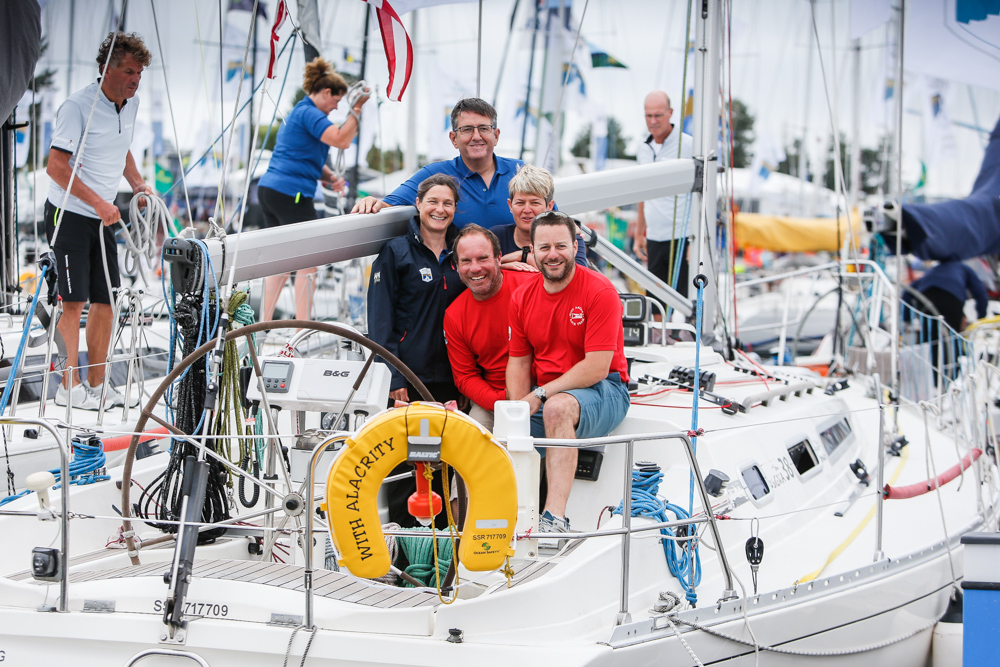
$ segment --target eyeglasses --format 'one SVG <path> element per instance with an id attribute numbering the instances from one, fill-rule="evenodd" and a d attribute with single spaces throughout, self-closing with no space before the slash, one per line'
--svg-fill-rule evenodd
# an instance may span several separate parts
<path id="1" fill-rule="evenodd" d="M 471 136 L 474 131 L 478 131 L 481 136 L 485 136 L 492 135 L 495 130 L 495 127 L 488 125 L 480 125 L 478 126 L 466 126 L 460 127 L 455 130 L 456 133 L 463 136 Z"/>

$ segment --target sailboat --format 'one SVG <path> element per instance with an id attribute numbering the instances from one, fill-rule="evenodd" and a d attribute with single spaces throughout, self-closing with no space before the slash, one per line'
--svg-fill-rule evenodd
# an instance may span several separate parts
<path id="1" fill-rule="evenodd" d="M 80 665 L 191 662 L 202 665 L 346 664 L 752 664 L 925 664 L 933 630 L 957 595 L 963 574 L 961 535 L 997 529 L 1000 481 L 989 411 L 994 365 L 976 349 L 937 376 L 942 395 L 917 403 L 894 391 L 896 360 L 880 376 L 878 338 L 895 337 L 897 295 L 880 266 L 853 258 L 843 280 L 859 294 L 858 345 L 862 371 L 822 377 L 804 368 L 765 366 L 725 346 L 712 347 L 715 278 L 699 278 L 695 299 L 684 299 L 598 236 L 594 250 L 695 322 L 695 342 L 651 343 L 652 315 L 646 296 L 622 295 L 634 388 L 628 417 L 610 436 L 592 441 L 531 441 L 522 403 L 503 404 L 493 433 L 431 401 L 382 412 L 388 392 L 384 362 L 399 362 L 349 327 L 328 323 L 284 322 L 344 341 L 359 357 L 310 358 L 247 347 L 246 392 L 268 424 L 261 432 L 217 439 L 164 421 L 173 438 L 173 452 L 138 458 L 139 434 L 107 481 L 55 490 L 45 473 L 27 481 L 35 492 L 0 509 L 0 656 L 28 664 L 64 659 Z M 703 227 L 694 249 L 698 270 L 709 273 L 716 217 L 715 146 L 718 80 L 710 64 L 718 45 L 721 2 L 707 2 L 697 19 L 698 70 L 706 74 L 696 94 L 696 158 L 558 179 L 556 198 L 568 214 L 692 191 Z M 371 254 L 404 229 L 413 209 L 398 206 L 364 218 L 350 215 L 210 240 L 199 248 L 173 244 L 168 255 L 207 267 L 195 289 Z M 392 448 L 381 444 L 387 438 L 407 443 L 406 461 L 451 463 L 468 486 L 469 507 L 456 518 L 454 535 L 382 526 L 385 508 L 364 470 L 381 483 Z M 601 446 L 577 472 L 567 511 L 579 533 L 539 534 L 536 446 Z M 190 369 L 225 364 L 225 347 L 281 322 L 238 327 L 186 354 L 145 404 L 136 432 L 160 420 L 153 410 L 172 382 Z M 390 548 L 418 541 L 433 553 L 423 563 L 430 575 L 410 588 L 400 586 Z M 69 479 L 70 446 L 49 421 L 5 417 L 0 424 L 37 425 L 60 443 L 62 478 Z M 224 453 L 223 445 L 245 440 L 261 454 L 259 476 Z M 198 401 L 217 389 L 211 374 Z M 256 484 L 264 506 L 247 496 Z"/>

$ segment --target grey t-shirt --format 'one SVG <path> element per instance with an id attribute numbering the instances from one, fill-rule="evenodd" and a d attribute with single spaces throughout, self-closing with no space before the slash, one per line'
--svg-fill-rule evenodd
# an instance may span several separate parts
<path id="1" fill-rule="evenodd" d="M 138 105 L 137 95 L 126 101 L 119 112 L 95 82 L 68 97 L 57 112 L 51 148 L 73 154 L 69 161 L 71 168 L 75 165 L 86 125 L 93 105 L 94 111 L 83 152 L 83 159 L 75 175 L 105 201 L 112 202 L 117 194 L 134 131 Z M 65 210 L 93 218 L 99 217 L 93 207 L 71 194 L 65 203 Z M 50 186 L 48 199 L 56 208 L 63 205 L 65 190 L 53 181 Z M 95 92 L 97 96 L 96 107 L 94 103 Z"/>

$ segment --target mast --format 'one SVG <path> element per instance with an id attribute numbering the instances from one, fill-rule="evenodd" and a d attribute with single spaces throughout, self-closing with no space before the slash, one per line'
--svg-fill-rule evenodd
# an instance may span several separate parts
<path id="1" fill-rule="evenodd" d="M 529 63 L 529 68 L 527 86 L 524 109 L 524 116 L 522 124 L 521 141 L 521 146 L 519 155 L 519 159 L 524 160 L 527 126 L 529 118 L 532 79 L 539 20 L 539 1 L 535 0 L 535 13 L 532 30 L 532 34 Z"/>
<path id="2" fill-rule="evenodd" d="M 897 65 L 896 80 L 893 88 L 896 126 L 895 137 L 895 161 L 892 188 L 895 200 L 897 224 L 896 235 L 896 274 L 897 296 L 901 291 L 901 284 L 904 268 L 904 262 L 901 245 L 903 232 L 902 227 L 902 160 L 903 100 L 904 31 L 905 0 L 899 0 L 899 5 L 893 8 L 897 15 Z M 892 300 L 895 313 L 893 319 L 891 366 L 892 384 L 892 392 L 895 402 L 899 400 L 901 380 L 899 370 L 899 339 L 901 310 L 898 297 Z M 898 409 L 893 412 L 898 420 Z"/>
<path id="3" fill-rule="evenodd" d="M 850 183 L 850 190 L 848 204 L 849 208 L 857 206 L 860 200 L 861 184 L 861 127 L 860 123 L 861 111 L 860 87 L 861 73 L 860 65 L 861 51 L 860 39 L 855 39 L 852 44 L 853 60 L 852 82 L 853 86 L 852 113 L 852 129 Z"/>
<path id="4" fill-rule="evenodd" d="M 706 343 L 713 341 L 718 289 L 718 263 L 713 255 L 716 234 L 717 192 L 719 97 L 720 80 L 719 76 L 720 20 L 720 0 L 702 0 L 696 19 L 695 58 L 695 88 L 693 104 L 693 156 L 704 161 L 704 173 L 701 192 L 695 191 L 692 198 L 692 208 L 699 213 L 696 239 L 693 245 L 690 275 L 692 279 L 700 273 L 709 278 L 704 289 L 703 322 L 701 334 Z M 693 300 L 697 297 L 689 288 Z"/>
<path id="5" fill-rule="evenodd" d="M 416 69 L 412 72 L 409 86 L 407 128 L 406 150 L 404 157 L 404 168 L 406 172 L 412 174 L 418 170 L 418 160 L 416 143 L 417 125 L 417 99 L 416 88 L 414 79 L 419 79 Z M 418 16 L 419 10 L 412 10 L 411 15 L 411 23 L 409 32 L 413 46 L 414 54 L 417 50 L 417 40 Z M 359 129 L 359 146 L 360 144 L 360 127 Z M 383 196 L 389 193 L 383 192 Z"/>
<path id="6" fill-rule="evenodd" d="M 360 121 L 358 125 L 356 152 L 354 169 L 349 188 L 349 202 L 354 202 L 357 198 L 357 187 L 360 174 L 361 126 L 360 128 Z M 368 48 L 371 6 L 365 3 L 365 17 L 363 37 L 362 55 L 359 78 L 361 81 L 365 78 Z M 364 113 L 363 108 L 358 118 Z"/>

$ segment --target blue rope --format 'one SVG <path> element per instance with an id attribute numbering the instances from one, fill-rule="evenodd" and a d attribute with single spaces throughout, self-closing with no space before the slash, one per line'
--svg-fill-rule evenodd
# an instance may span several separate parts
<path id="1" fill-rule="evenodd" d="M 696 320 L 694 380 L 691 438 L 693 456 L 697 456 L 698 411 L 700 398 L 700 352 L 702 341 L 701 335 L 703 319 L 704 293 L 706 278 L 700 274 L 693 280 L 697 288 L 696 309 Z M 696 544 L 692 542 L 688 545 L 691 547 L 687 553 L 689 559 L 693 557 L 697 560 L 698 571 L 696 582 L 694 571 L 689 571 L 691 577 L 685 589 L 688 593 L 690 599 L 694 589 L 700 581 L 700 562 L 696 550 Z M 694 470 L 692 466 L 689 478 L 689 498 L 688 517 L 693 513 L 694 483 Z M 706 512 L 710 512 L 712 508 L 706 507 Z"/>
<path id="2" fill-rule="evenodd" d="M 71 485 L 83 485 L 111 479 L 107 474 L 98 474 L 98 470 L 105 468 L 106 460 L 103 443 L 99 441 L 94 445 L 73 441 L 73 448 L 74 456 L 68 468 Z M 16 499 L 29 494 L 31 490 L 25 490 L 17 494 L 0 499 L 0 507 Z M 55 476 L 57 483 L 53 488 L 57 489 L 61 487 L 61 469 L 57 467 L 49 471 Z"/>
<path id="3" fill-rule="evenodd" d="M 7 408 L 15 382 L 14 381 L 19 371 L 29 335 L 32 328 L 29 324 L 33 321 L 41 290 L 45 282 L 45 276 L 48 269 L 48 265 L 43 265 L 40 274 L 37 279 L 35 294 L 30 306 L 25 322 L 25 327 L 21 337 L 17 351 L 13 361 L 3 393 L 0 399 L 0 415 L 4 414 Z"/>
<path id="4" fill-rule="evenodd" d="M 658 470 L 633 470 L 631 489 L 631 513 L 633 517 L 644 516 L 660 522 L 670 521 L 666 512 L 672 513 L 677 520 L 689 519 L 691 515 L 682 508 L 657 497 L 660 482 L 664 474 Z M 685 596 L 692 606 L 697 604 L 697 596 L 695 590 L 701 581 L 701 568 L 700 555 L 696 547 L 691 551 L 671 539 L 661 540 L 669 571 L 679 582 L 685 592 Z M 660 534 L 669 537 L 677 537 L 673 528 L 660 528 Z M 613 515 L 621 515 L 623 511 L 623 502 L 611 511 Z M 693 524 L 688 527 L 693 536 L 694 530 Z"/>

